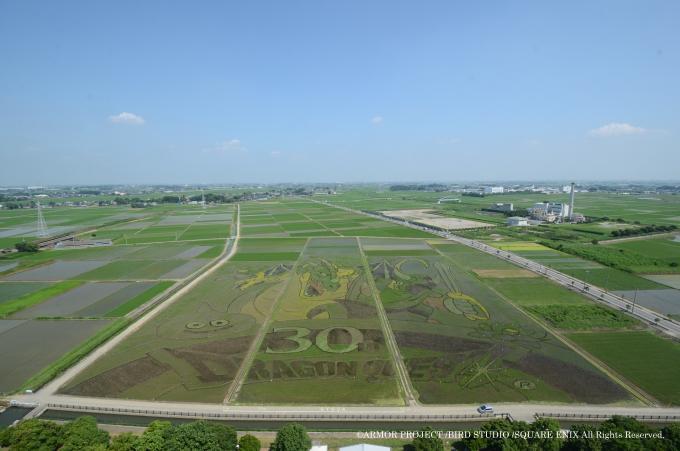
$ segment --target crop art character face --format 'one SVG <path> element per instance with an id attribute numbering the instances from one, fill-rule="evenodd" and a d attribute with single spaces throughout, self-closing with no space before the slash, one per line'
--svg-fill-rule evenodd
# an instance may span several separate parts
<path id="1" fill-rule="evenodd" d="M 175 340 L 200 339 L 218 339 L 242 335 L 248 331 L 255 323 L 255 319 L 249 315 L 238 313 L 219 312 L 208 308 L 203 308 L 196 312 L 194 316 L 187 319 L 186 317 L 182 318 L 177 315 L 157 327 L 157 336 L 164 339 Z"/>

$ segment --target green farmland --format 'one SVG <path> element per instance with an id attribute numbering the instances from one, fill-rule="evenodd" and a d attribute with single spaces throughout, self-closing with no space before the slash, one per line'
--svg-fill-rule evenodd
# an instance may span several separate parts
<path id="1" fill-rule="evenodd" d="M 0 393 L 10 393 L 20 388 L 36 389 L 128 325 L 140 308 L 165 292 L 176 283 L 200 270 L 222 253 L 231 230 L 234 209 L 230 206 L 206 209 L 165 207 L 137 210 L 126 207 L 110 207 L 86 209 L 72 208 L 44 208 L 44 215 L 52 233 L 78 232 L 81 240 L 108 238 L 113 240 L 112 245 L 44 250 L 36 253 L 11 253 L 0 257 Z M 35 210 L 0 212 L 0 232 L 13 235 L 12 242 L 33 238 Z"/>
<path id="2" fill-rule="evenodd" d="M 627 364 L 618 365 L 581 336 L 598 337 L 626 346 L 627 334 L 647 334 L 645 327 L 625 314 L 609 310 L 576 293 L 500 259 L 423 232 L 307 200 L 295 199 L 241 203 L 240 210 L 241 236 L 235 256 L 60 388 L 61 393 L 78 396 L 236 404 L 351 405 L 402 406 L 411 394 L 422 404 L 451 404 L 487 402 L 543 402 L 635 405 L 639 402 L 628 388 L 640 389 L 663 402 L 678 403 L 670 393 L 652 388 L 655 375 L 642 377 Z M 222 253 L 228 236 L 235 231 L 233 207 L 213 209 L 185 208 L 150 210 L 146 216 L 103 227 L 93 233 L 111 237 L 114 245 L 98 248 L 48 251 L 7 259 L 17 263 L 0 277 L 0 307 L 8 308 L 6 328 L 16 328 L 19 320 L 37 324 L 55 316 L 68 321 L 113 321 L 133 314 L 140 307 L 207 265 Z M 486 231 L 486 242 L 613 289 L 659 289 L 665 286 L 633 274 L 527 241 L 505 236 L 498 239 Z M 372 200 L 363 209 L 419 208 L 421 200 Z M 92 323 L 91 336 L 108 336 L 106 331 L 126 323 Z M 337 202 L 356 206 L 364 202 L 338 197 Z M 672 343 L 663 338 L 653 337 L 659 349 Z M 53 373 L 48 358 L 40 375 Z M 663 258 L 666 253 L 660 246 L 652 258 Z M 71 362 L 67 354 L 51 362 Z M 602 370 L 603 364 L 626 384 Z M 80 355 L 70 342 L 69 355 Z"/>
<path id="3" fill-rule="evenodd" d="M 659 337 L 649 332 L 611 332 L 609 333 L 578 333 L 570 334 L 569 338 L 589 352 L 601 359 L 607 364 L 665 404 L 680 405 L 680 392 L 677 387 L 680 379 L 680 344 Z"/>
<path id="4" fill-rule="evenodd" d="M 555 330 L 581 330 L 584 316 L 601 309 L 580 295 L 489 255 L 435 238 L 404 237 L 385 226 L 371 225 L 370 230 L 388 230 L 387 236 L 352 236 L 352 228 L 365 218 L 328 206 L 296 200 L 242 204 L 245 234 L 233 259 L 62 388 L 64 394 L 217 403 L 262 404 L 345 404 L 404 405 L 407 384 L 422 404 L 474 403 L 481 399 L 492 401 L 584 402 L 606 404 L 635 403 L 633 395 L 543 326 L 558 317 L 567 319 L 551 323 Z M 597 326 L 604 330 L 637 325 L 625 323 L 626 317 L 604 315 Z M 397 357 L 387 343 L 387 334 L 393 335 L 407 372 L 405 380 L 396 372 Z M 286 228 L 314 234 L 303 238 L 281 231 L 288 222 L 310 224 Z M 386 323 L 380 322 L 378 301 L 386 315 Z"/>

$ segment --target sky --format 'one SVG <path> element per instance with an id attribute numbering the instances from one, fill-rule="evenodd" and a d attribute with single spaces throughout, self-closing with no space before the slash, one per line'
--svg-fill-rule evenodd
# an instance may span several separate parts
<path id="1" fill-rule="evenodd" d="M 55 2 L 25 0 L 0 2 L 0 185 L 144 183 L 184 183 L 529 180 L 678 180 L 680 173 L 680 2 L 676 1 L 403 1 L 391 0 L 199 2 L 177 1 Z"/>

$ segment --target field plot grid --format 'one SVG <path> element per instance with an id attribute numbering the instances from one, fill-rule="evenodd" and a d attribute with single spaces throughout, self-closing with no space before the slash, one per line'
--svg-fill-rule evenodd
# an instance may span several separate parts
<path id="1" fill-rule="evenodd" d="M 611 404 L 632 404 L 637 402 L 613 371 L 604 370 L 592 355 L 581 350 L 564 333 L 580 332 L 579 315 L 601 315 L 603 331 L 639 329 L 637 322 L 626 322 L 581 295 L 495 257 L 427 234 L 317 203 L 294 200 L 245 203 L 240 207 L 241 234 L 234 257 L 59 389 L 69 395 L 172 401 L 253 404 L 371 405 L 404 406 L 413 395 L 422 404 L 460 404 L 486 402 L 549 402 Z M 195 242 L 130 245 L 133 249 L 77 275 L 79 281 L 147 284 L 120 286 L 129 298 L 153 287 L 145 279 L 182 277 L 202 265 L 218 244 L 199 240 Z M 199 236 L 211 233 L 214 222 L 227 221 L 229 216 L 214 214 L 213 222 L 198 212 L 187 215 L 176 214 L 143 225 L 136 237 L 194 232 Z M 576 271 L 606 272 L 602 266 L 530 243 L 519 243 L 510 250 Z M 79 314 L 115 309 L 112 294 L 102 293 L 99 301 L 80 307 Z M 555 312 L 563 313 L 570 321 L 551 321 Z M 611 284 L 626 285 L 612 275 Z M 17 293 L 29 289 L 17 286 Z"/>

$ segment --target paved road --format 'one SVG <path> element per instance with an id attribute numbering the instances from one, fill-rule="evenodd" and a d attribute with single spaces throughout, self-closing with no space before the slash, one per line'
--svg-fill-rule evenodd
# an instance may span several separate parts
<path id="1" fill-rule="evenodd" d="M 408 221 L 394 219 L 379 215 L 365 212 L 325 202 L 312 201 L 348 211 L 404 226 L 428 232 L 449 240 L 474 248 L 515 264 L 544 276 L 568 288 L 579 292 L 598 302 L 605 304 L 611 307 L 628 313 L 656 328 L 666 334 L 676 338 L 680 338 L 680 323 L 669 319 L 663 315 L 639 305 L 635 305 L 629 300 L 601 288 L 560 272 L 536 262 L 522 257 L 513 253 L 498 249 L 481 242 L 461 237 L 450 233 L 415 224 Z"/>
<path id="2" fill-rule="evenodd" d="M 263 419 L 323 421 L 394 421 L 402 420 L 420 421 L 471 420 L 484 418 L 476 412 L 476 405 L 386 407 L 355 406 L 349 407 L 287 406 L 244 406 L 232 405 L 145 401 L 98 398 L 87 398 L 58 395 L 42 396 L 36 394 L 17 397 L 24 402 L 36 402 L 42 405 L 32 414 L 37 415 L 45 408 L 126 414 L 142 414 L 162 416 L 195 417 L 234 419 Z M 680 408 L 624 407 L 585 405 L 509 404 L 494 404 L 495 412 L 499 414 L 508 414 L 516 420 L 532 421 L 537 413 L 566 415 L 609 416 L 613 415 L 642 416 L 670 416 L 680 419 Z"/>

